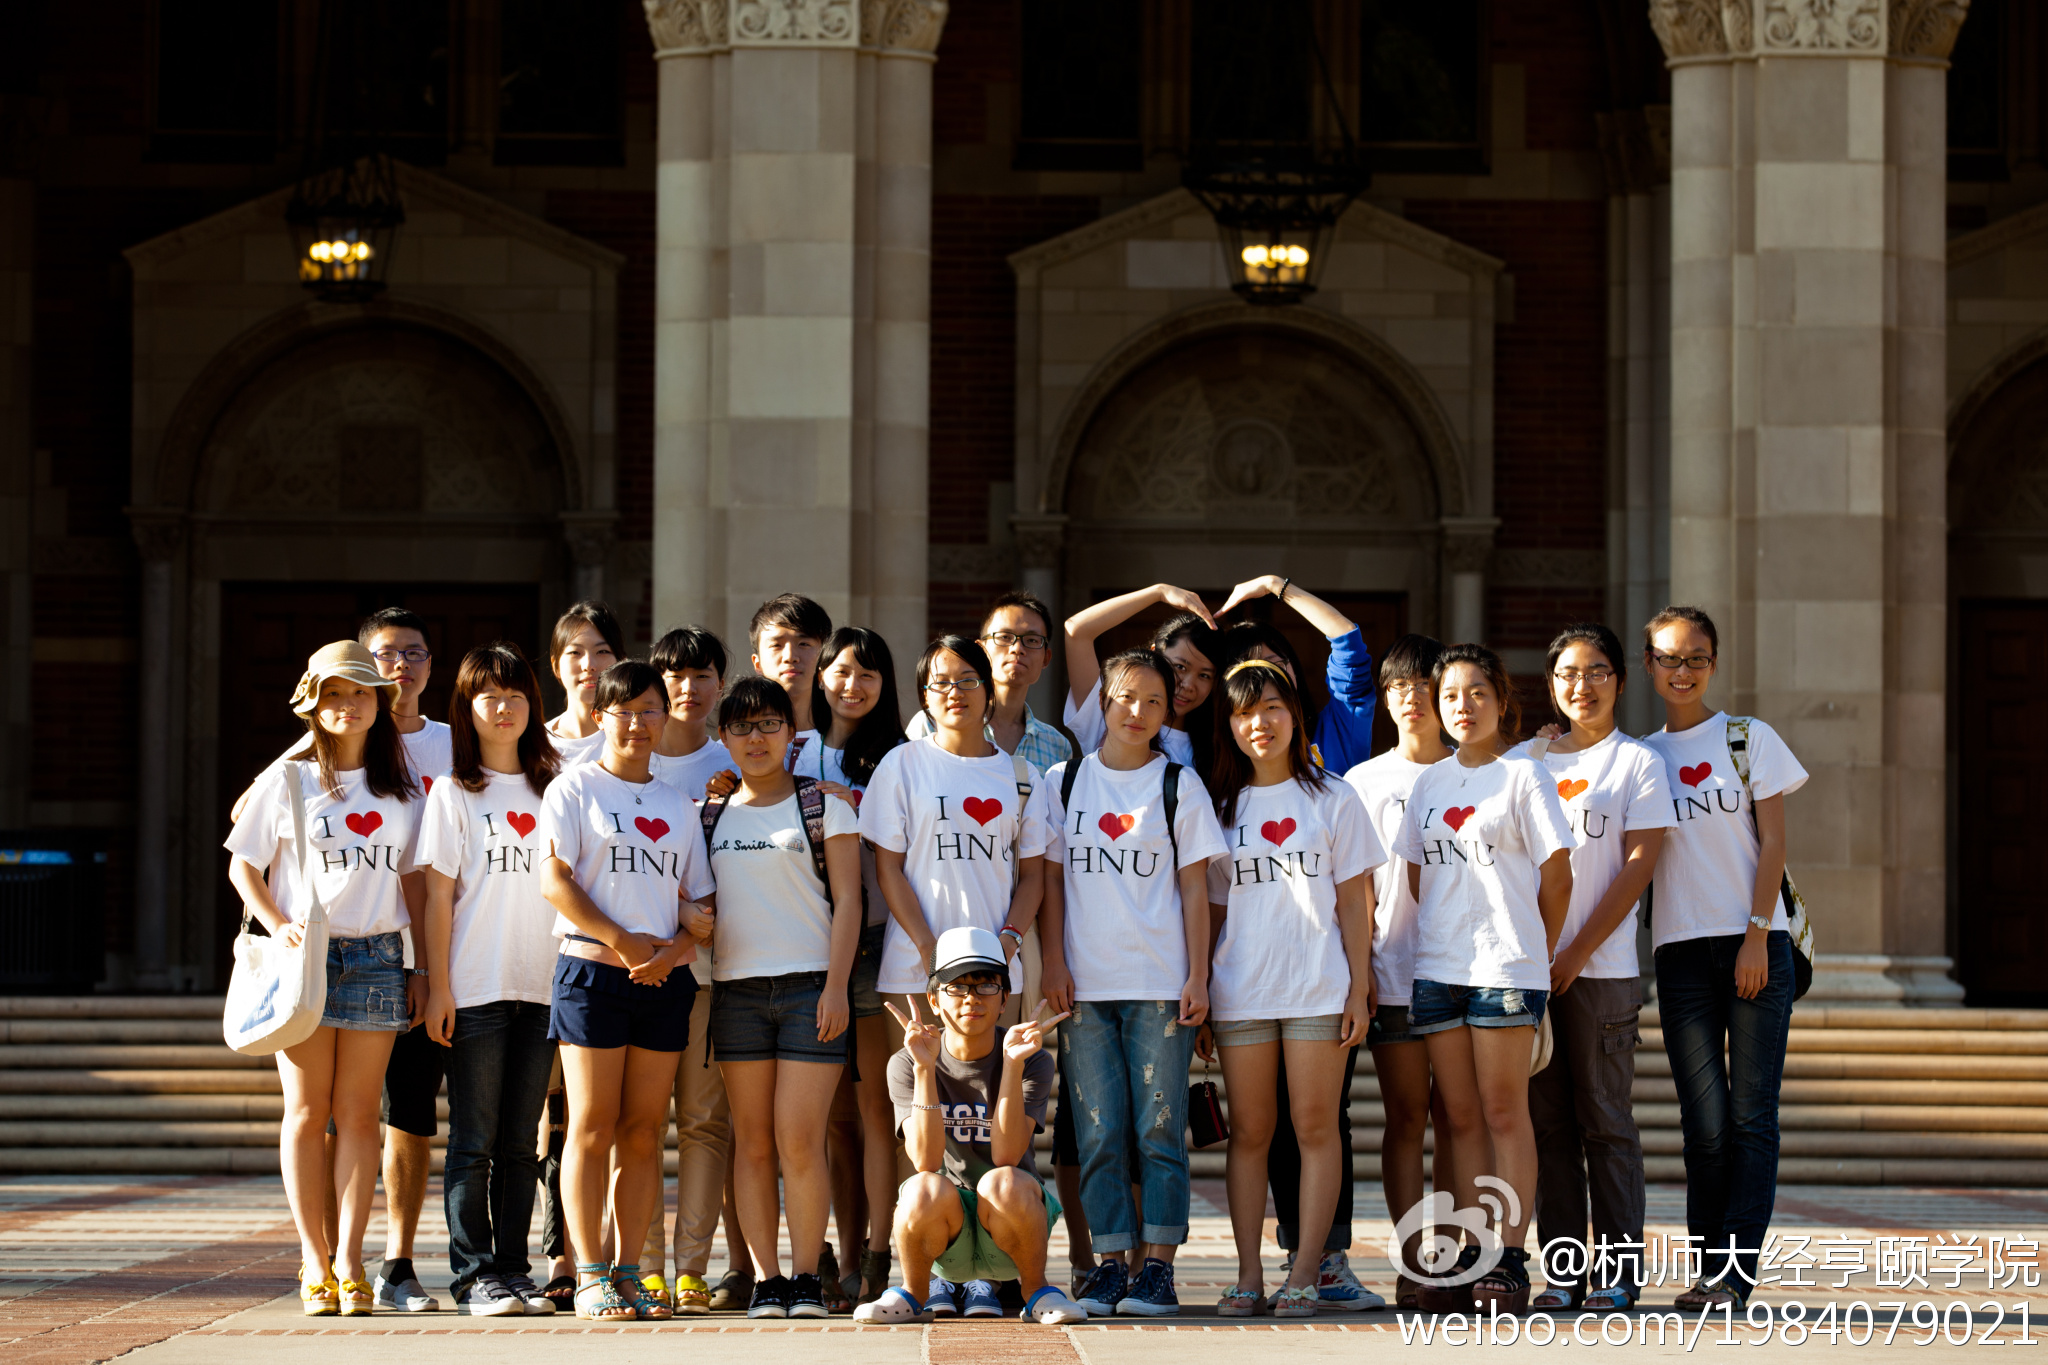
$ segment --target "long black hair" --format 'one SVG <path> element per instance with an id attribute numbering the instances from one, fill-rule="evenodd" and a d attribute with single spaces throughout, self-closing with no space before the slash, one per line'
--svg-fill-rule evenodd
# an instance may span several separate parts
<path id="1" fill-rule="evenodd" d="M 1199 616 L 1183 611 L 1171 617 L 1154 632 L 1150 646 L 1162 654 L 1174 644 L 1185 642 L 1210 661 L 1218 676 L 1209 697 L 1183 717 L 1179 726 L 1189 737 L 1195 771 L 1208 772 L 1214 763 L 1215 698 L 1223 670 L 1224 652 L 1221 634 Z M 1177 673 L 1167 673 L 1169 723 L 1162 728 L 1172 728 L 1172 700 L 1178 684 Z"/>
<path id="2" fill-rule="evenodd" d="M 1291 715 L 1294 730 L 1288 746 L 1289 774 L 1304 786 L 1321 791 L 1327 776 L 1313 756 L 1300 692 L 1283 668 L 1264 659 L 1249 658 L 1235 663 L 1216 687 L 1224 702 L 1216 708 L 1218 721 L 1214 763 L 1208 781 L 1218 815 L 1226 828 L 1234 823 L 1238 800 L 1254 775 L 1253 759 L 1240 746 L 1231 724 L 1234 714 L 1257 707 L 1267 686 L 1273 687 Z"/>
<path id="3" fill-rule="evenodd" d="M 480 692 L 493 687 L 521 692 L 528 699 L 529 720 L 516 745 L 519 763 L 533 792 L 540 797 L 560 771 L 560 759 L 544 724 L 542 699 L 534 669 L 516 644 L 503 640 L 469 650 L 461 662 L 449 707 L 453 777 L 460 786 L 473 793 L 484 791 L 489 779 L 483 766 L 472 701 Z"/>
<path id="4" fill-rule="evenodd" d="M 849 786 L 866 787 L 883 756 L 906 741 L 897 690 L 892 653 L 882 635 L 862 627 L 846 626 L 834 631 L 824 647 L 817 672 L 819 678 L 841 654 L 850 649 L 860 667 L 877 672 L 882 680 L 875 706 L 860 719 L 841 754 L 841 767 Z"/>
<path id="5" fill-rule="evenodd" d="M 1321 713 L 1303 684 L 1303 664 L 1297 652 L 1284 633 L 1268 619 L 1253 615 L 1224 627 L 1219 636 L 1224 658 L 1221 666 L 1225 672 L 1247 658 L 1258 657 L 1252 651 L 1259 645 L 1283 662 L 1294 687 L 1306 728 L 1313 736 Z"/>

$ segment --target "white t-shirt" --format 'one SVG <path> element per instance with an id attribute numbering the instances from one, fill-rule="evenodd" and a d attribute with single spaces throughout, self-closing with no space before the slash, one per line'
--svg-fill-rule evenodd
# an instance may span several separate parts
<path id="1" fill-rule="evenodd" d="M 1391 749 L 1345 772 L 1344 779 L 1360 796 L 1375 829 L 1390 855 L 1375 873 L 1375 911 L 1372 961 L 1377 1004 L 1406 1007 L 1411 1002 L 1416 943 L 1416 902 L 1408 887 L 1407 862 L 1399 856 L 1396 847 L 1410 795 L 1417 781 L 1432 765 L 1410 762 Z"/>
<path id="2" fill-rule="evenodd" d="M 967 758 L 948 753 L 932 738 L 903 743 L 882 758 L 863 797 L 859 830 L 875 846 L 905 855 L 904 872 L 934 936 L 963 925 L 998 931 L 1007 920 L 1017 874 L 1016 859 L 1043 856 L 1050 841 L 1044 780 L 1035 781 L 1029 799 L 1019 798 L 1014 759 L 999 750 L 987 757 Z M 885 993 L 916 993 L 924 991 L 929 973 L 909 935 L 891 919 L 886 926 L 878 989 Z"/>
<path id="3" fill-rule="evenodd" d="M 724 770 L 738 770 L 725 745 L 713 738 L 693 753 L 681 756 L 664 756 L 656 753 L 650 757 L 650 774 L 675 788 L 693 802 L 702 803 L 709 778 Z"/>
<path id="4" fill-rule="evenodd" d="M 623 929 L 669 940 L 678 932 L 681 899 L 700 901 L 715 890 L 696 807 L 676 789 L 658 780 L 634 785 L 610 773 L 598 763 L 584 763 L 566 770 L 550 785 L 544 803 L 543 823 L 555 855 L 570 867 L 578 884 L 600 910 Z M 555 915 L 552 932 L 557 938 L 581 932 L 565 916 Z"/>
<path id="5" fill-rule="evenodd" d="M 541 826 L 543 802 L 523 775 L 486 772 L 484 790 L 472 793 L 452 778 L 437 785 L 425 802 L 415 861 L 455 880 L 448 983 L 458 1009 L 509 1000 L 548 1004 L 557 954 L 552 931 L 555 913 L 542 894 L 541 872 L 547 857 L 547 833 Z"/>
<path id="6" fill-rule="evenodd" d="M 420 782 L 422 793 L 430 792 L 434 779 L 452 769 L 452 731 L 446 723 L 428 719 L 420 730 L 409 733 L 401 732 L 400 738 L 412 773 Z M 279 756 L 278 763 L 294 756 L 310 757 L 309 736 L 295 743 Z"/>
<path id="7" fill-rule="evenodd" d="M 1414 978 L 1445 984 L 1494 988 L 1550 989 L 1549 950 L 1537 896 L 1540 866 L 1557 851 L 1573 847 L 1572 832 L 1548 771 L 1529 759 L 1507 756 L 1473 769 L 1452 757 L 1424 770 L 1411 793 L 1396 852 L 1422 869 Z"/>
<path id="8" fill-rule="evenodd" d="M 257 780 L 243 813 L 223 845 L 229 852 L 270 873 L 270 891 L 280 912 L 296 923 L 309 903 L 298 865 L 287 763 L 300 774 L 308 842 L 305 873 L 324 906 L 330 938 L 360 938 L 396 932 L 411 923 L 399 878 L 415 870 L 415 849 L 422 801 L 374 796 L 363 769 L 336 773 L 341 798 L 331 796 L 322 782 L 317 761 L 288 760 L 271 765 Z"/>
<path id="9" fill-rule="evenodd" d="M 1053 833 L 1046 855 L 1062 866 L 1065 914 L 1064 945 L 1077 999 L 1092 1001 L 1178 1001 L 1189 974 L 1182 901 L 1163 810 L 1163 782 L 1168 760 L 1160 755 L 1138 770 L 1112 771 L 1092 752 L 1081 758 L 1069 813 L 1059 793 L 1066 764 L 1057 764 L 1046 774 L 1047 819 Z M 1175 826 L 1181 868 L 1200 865 L 1227 852 L 1207 791 L 1191 768 L 1179 772 Z"/>
<path id="10" fill-rule="evenodd" d="M 763 808 L 728 802 L 710 844 L 711 867 L 719 887 L 713 976 L 720 981 L 829 970 L 834 906 L 820 883 L 804 830 L 798 797 L 793 793 L 781 803 Z M 828 796 L 824 802 L 825 839 L 858 833 L 857 815 L 844 802 Z"/>
<path id="11" fill-rule="evenodd" d="M 1337 915 L 1337 885 L 1386 863 L 1385 850 L 1356 791 L 1332 775 L 1319 792 L 1294 779 L 1273 786 L 1247 787 L 1238 799 L 1234 825 L 1222 829 L 1229 851 L 1208 865 L 1210 903 L 1227 907 L 1223 930 L 1215 948 L 1209 985 L 1211 1019 L 1226 1021 L 1301 1018 L 1342 1012 L 1350 991 L 1351 975 Z"/>
<path id="12" fill-rule="evenodd" d="M 1674 823 L 1662 759 L 1652 749 L 1616 729 L 1592 748 L 1567 754 L 1550 748 L 1540 761 L 1553 779 L 1576 842 L 1571 854 L 1573 882 L 1569 913 L 1558 941 L 1560 949 L 1574 941 L 1625 865 L 1624 834 L 1636 830 L 1668 828 Z M 1600 979 L 1635 979 L 1640 975 L 1636 943 L 1636 911 L 1633 907 L 1627 917 L 1593 953 L 1581 975 Z M 1527 742 L 1512 751 L 1513 756 L 1534 757 Z"/>
<path id="13" fill-rule="evenodd" d="M 1083 754 L 1099 751 L 1106 737 L 1107 721 L 1102 707 L 1101 680 L 1099 676 L 1086 698 L 1077 705 L 1068 691 L 1063 710 L 1063 721 L 1078 742 Z M 1188 768 L 1194 766 L 1192 742 L 1187 732 L 1162 725 L 1159 735 L 1161 747 L 1168 758 Z M 1178 987 L 1173 997 L 1178 999 Z"/>
<path id="14" fill-rule="evenodd" d="M 1777 733 L 1761 720 L 1750 720 L 1747 753 L 1751 784 L 1746 798 L 1727 743 L 1727 716 L 1718 712 L 1703 723 L 1675 734 L 1660 730 L 1643 739 L 1663 760 L 1676 821 L 1667 835 L 1653 881 L 1652 948 L 1687 939 L 1745 933 L 1751 911 L 1760 847 L 1751 800 L 1795 793 L 1809 776 Z M 1771 917 L 1774 931 L 1790 928 L 1782 895 Z"/>
<path id="15" fill-rule="evenodd" d="M 566 712 L 546 722 L 546 729 L 560 758 L 563 770 L 586 763 L 595 763 L 602 758 L 605 737 L 601 728 L 582 738 L 573 738 L 568 735 L 569 714 Z"/>

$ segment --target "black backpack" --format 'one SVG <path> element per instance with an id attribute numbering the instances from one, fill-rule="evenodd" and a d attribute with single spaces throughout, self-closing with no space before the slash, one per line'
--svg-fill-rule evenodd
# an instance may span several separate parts
<path id="1" fill-rule="evenodd" d="M 825 796 L 814 779 L 798 776 L 794 780 L 804 832 L 815 872 L 829 901 L 830 887 L 824 846 Z M 707 796 L 699 810 L 708 856 L 717 826 L 728 803 L 729 796 Z"/>
<path id="2" fill-rule="evenodd" d="M 1162 802 L 1173 858 L 1174 871 L 1177 875 L 1179 869 L 1177 836 L 1175 829 L 1178 801 L 1178 777 L 1183 765 L 1169 760 L 1162 778 Z M 1081 767 L 1091 755 L 1078 757 L 1067 764 L 1061 780 L 1062 816 L 1070 808 L 1072 794 Z"/>

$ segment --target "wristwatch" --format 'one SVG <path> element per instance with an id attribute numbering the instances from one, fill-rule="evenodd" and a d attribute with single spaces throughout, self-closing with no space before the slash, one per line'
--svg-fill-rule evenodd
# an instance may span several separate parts
<path id="1" fill-rule="evenodd" d="M 1750 925 L 1769 932 L 1772 927 L 1772 921 L 1767 918 L 1752 915 L 1747 918 Z"/>

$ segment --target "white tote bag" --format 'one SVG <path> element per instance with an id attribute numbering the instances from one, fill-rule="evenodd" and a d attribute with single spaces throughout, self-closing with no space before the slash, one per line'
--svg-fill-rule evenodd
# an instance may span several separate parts
<path id="1" fill-rule="evenodd" d="M 244 1055 L 268 1055 L 304 1042 L 320 1026 L 327 992 L 327 918 L 316 887 L 306 872 L 307 843 L 303 792 L 298 764 L 288 761 L 285 765 L 291 789 L 297 870 L 306 898 L 302 940 L 296 947 L 271 934 L 252 932 L 251 916 L 246 904 L 234 948 L 233 971 L 223 1015 L 223 1032 L 228 1047 Z"/>

